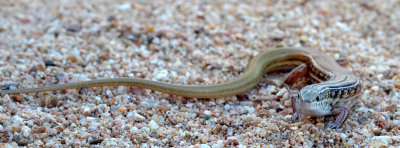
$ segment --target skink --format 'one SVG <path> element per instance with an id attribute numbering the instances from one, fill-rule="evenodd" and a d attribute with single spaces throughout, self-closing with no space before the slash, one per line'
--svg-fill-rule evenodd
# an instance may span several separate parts
<path id="1" fill-rule="evenodd" d="M 312 50 L 308 50 L 301 48 L 276 48 L 261 53 L 250 60 L 244 72 L 236 79 L 225 83 L 212 85 L 185 85 L 173 84 L 137 78 L 121 78 L 101 79 L 72 83 L 46 86 L 46 87 L 20 89 L 14 90 L 4 90 L 0 91 L 1 94 L 7 94 L 28 93 L 59 90 L 90 87 L 132 85 L 167 93 L 186 97 L 199 98 L 212 98 L 224 96 L 228 96 L 242 93 L 251 89 L 261 80 L 264 74 L 275 70 L 285 66 L 290 66 L 306 64 L 309 69 L 309 75 L 320 83 L 309 85 L 301 89 L 297 98 L 292 101 L 296 118 L 302 115 L 315 116 L 340 115 L 335 122 L 328 124 L 327 128 L 338 128 L 344 122 L 348 115 L 349 109 L 354 103 L 356 98 L 361 90 L 361 82 L 358 76 L 337 64 L 332 58 L 320 52 Z"/>

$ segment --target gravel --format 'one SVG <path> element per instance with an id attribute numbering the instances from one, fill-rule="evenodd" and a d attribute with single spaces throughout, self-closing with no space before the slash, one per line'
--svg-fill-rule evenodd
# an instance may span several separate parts
<path id="1" fill-rule="evenodd" d="M 333 121 L 334 117 L 313 118 L 295 122 L 289 120 L 293 114 L 289 97 L 289 91 L 271 82 L 278 82 L 281 77 L 266 77 L 269 81 L 261 81 L 260 85 L 240 96 L 209 99 L 184 98 L 135 87 L 100 87 L 50 92 L 0 96 L 0 146 L 55 147 L 165 147 L 169 146 L 178 147 L 214 148 L 231 146 L 242 147 L 335 146 L 339 147 L 390 146 L 400 146 L 400 120 L 400 2 L 396 0 L 319 1 L 315 0 L 271 1 L 234 0 L 230 1 L 139 1 L 135 2 L 98 0 L 94 1 L 65 1 L 22 0 L 20 1 L 0 1 L 0 88 L 26 88 L 103 78 L 126 77 L 137 77 L 166 82 L 192 85 L 215 84 L 232 80 L 240 75 L 251 57 L 269 48 L 282 47 L 305 47 L 322 51 L 334 58 L 347 60 L 346 68 L 358 74 L 362 80 L 363 90 L 347 121 L 337 130 L 323 129 L 326 124 Z"/>

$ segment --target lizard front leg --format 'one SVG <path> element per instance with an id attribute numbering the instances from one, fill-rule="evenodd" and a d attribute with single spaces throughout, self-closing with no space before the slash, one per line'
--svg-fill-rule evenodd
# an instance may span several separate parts
<path id="1" fill-rule="evenodd" d="M 338 129 L 344 122 L 347 118 L 350 112 L 350 109 L 349 108 L 340 106 L 340 107 L 333 108 L 331 112 L 332 115 L 338 115 L 338 116 L 335 122 L 331 123 L 330 123 L 324 128 Z"/>

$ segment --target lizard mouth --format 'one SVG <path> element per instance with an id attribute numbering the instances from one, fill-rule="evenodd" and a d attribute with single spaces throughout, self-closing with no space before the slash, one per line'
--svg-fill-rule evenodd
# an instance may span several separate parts
<path id="1" fill-rule="evenodd" d="M 302 112 L 307 115 L 311 115 L 316 113 L 314 113 L 315 111 L 311 102 L 309 101 L 304 101 L 300 103 L 301 108 L 301 112 Z"/>
<path id="2" fill-rule="evenodd" d="M 309 108 L 311 105 L 310 101 L 306 100 L 308 101 L 303 101 L 301 102 L 301 106 L 305 108 Z"/>
<path id="3" fill-rule="evenodd" d="M 300 103 L 300 107 L 299 110 L 302 114 L 310 116 L 319 116 L 317 112 L 310 101 L 304 101 Z"/>

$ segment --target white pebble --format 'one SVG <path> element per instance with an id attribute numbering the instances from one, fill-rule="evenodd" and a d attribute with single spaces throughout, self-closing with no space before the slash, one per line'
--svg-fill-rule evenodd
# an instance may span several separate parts
<path id="1" fill-rule="evenodd" d="M 315 19 L 314 20 L 313 18 L 312 23 L 314 26 L 318 26 L 319 24 L 319 20 Z"/>
<path id="2" fill-rule="evenodd" d="M 224 141 L 220 140 L 219 141 L 218 139 L 217 144 L 212 145 L 212 148 L 223 148 L 224 146 Z"/>
<path id="3" fill-rule="evenodd" d="M 100 115 L 104 118 L 110 117 L 110 113 L 106 112 L 108 113 L 103 113 Z"/>
<path id="4" fill-rule="evenodd" d="M 101 103 L 102 101 L 103 100 L 99 97 L 97 96 L 95 97 L 96 103 Z"/>
<path id="5" fill-rule="evenodd" d="M 144 121 L 145 119 L 146 118 L 141 115 L 137 113 L 133 113 L 133 119 L 136 121 Z"/>
<path id="6" fill-rule="evenodd" d="M 375 85 L 371 87 L 372 90 L 377 91 L 379 90 L 379 86 Z"/>
<path id="7" fill-rule="evenodd" d="M 119 8 L 120 10 L 124 10 L 131 9 L 131 4 L 127 3 L 120 5 Z"/>
<path id="8" fill-rule="evenodd" d="M 334 56 L 335 59 L 339 59 L 340 58 L 340 54 L 339 53 L 335 53 Z"/>
<path id="9" fill-rule="evenodd" d="M 146 46 L 142 45 L 141 44 L 140 49 L 139 47 L 142 56 L 147 57 L 151 54 L 150 53 L 147 49 Z"/>
<path id="10" fill-rule="evenodd" d="M 267 125 L 267 129 L 274 130 L 272 131 L 279 132 L 279 129 L 277 125 L 270 123 L 268 124 Z"/>
<path id="11" fill-rule="evenodd" d="M 201 144 L 200 147 L 201 148 L 211 148 L 209 145 L 205 144 Z"/>
<path id="12" fill-rule="evenodd" d="M 21 128 L 21 132 L 24 137 L 26 137 L 30 136 L 31 132 L 31 129 L 27 126 L 22 126 Z"/>
<path id="13" fill-rule="evenodd" d="M 91 112 L 90 108 L 86 106 L 85 108 L 84 106 L 83 113 L 83 114 L 87 115 L 91 113 Z"/>
<path id="14" fill-rule="evenodd" d="M 347 137 L 347 135 L 343 133 L 341 133 L 339 134 L 342 139 L 346 139 Z"/>
<path id="15" fill-rule="evenodd" d="M 207 110 L 205 110 L 204 113 L 206 115 L 211 115 L 211 111 Z"/>
<path id="16" fill-rule="evenodd" d="M 336 25 L 338 27 L 344 31 L 347 32 L 351 30 L 348 26 L 347 24 L 339 22 L 337 22 Z"/>
<path id="17" fill-rule="evenodd" d="M 113 97 L 113 92 L 112 94 L 111 90 L 106 90 L 106 93 L 107 97 L 111 97 L 109 98 Z"/>
<path id="18" fill-rule="evenodd" d="M 377 77 L 378 80 L 382 80 L 384 76 L 383 74 L 378 74 Z"/>
<path id="19" fill-rule="evenodd" d="M 168 79 L 168 74 L 169 74 L 168 70 L 164 69 L 161 70 L 157 72 L 156 71 L 157 75 L 156 74 L 155 79 L 160 80 L 164 80 Z"/>
<path id="20" fill-rule="evenodd" d="M 255 112 L 255 108 L 251 106 L 244 106 L 245 109 L 250 113 L 251 113 Z"/>
<path id="21" fill-rule="evenodd" d="M 133 127 L 130 129 L 130 133 L 131 132 L 139 133 L 139 131 L 137 127 Z"/>
<path id="22" fill-rule="evenodd" d="M 14 116 L 11 120 L 13 124 L 15 124 L 22 125 L 23 123 L 23 119 L 22 118 L 18 116 Z"/>
<path id="23" fill-rule="evenodd" d="M 133 112 L 128 112 L 127 116 L 125 116 L 129 119 L 133 119 Z"/>
<path id="24" fill-rule="evenodd" d="M 275 91 L 276 90 L 276 86 L 272 85 L 268 85 L 266 89 L 267 92 L 270 93 Z"/>
<path id="25" fill-rule="evenodd" d="M 378 65 L 376 68 L 376 69 L 379 73 L 383 73 L 391 69 L 390 68 L 390 67 L 382 65 Z"/>
<path id="26" fill-rule="evenodd" d="M 381 145 L 385 145 L 388 146 L 390 142 L 388 141 L 396 140 L 400 140 L 400 137 L 398 136 L 373 136 L 371 142 L 372 140 L 373 145 L 377 146 Z"/>
<path id="27" fill-rule="evenodd" d="M 152 129 L 158 129 L 159 127 L 159 125 L 153 120 L 151 120 L 148 125 L 149 125 L 149 128 Z"/>
<path id="28" fill-rule="evenodd" d="M 230 110 L 231 108 L 232 107 L 228 104 L 225 104 L 224 109 L 226 110 Z"/>

